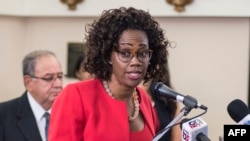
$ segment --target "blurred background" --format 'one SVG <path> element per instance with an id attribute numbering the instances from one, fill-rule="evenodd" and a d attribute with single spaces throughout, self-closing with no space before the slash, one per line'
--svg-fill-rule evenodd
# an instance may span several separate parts
<path id="1" fill-rule="evenodd" d="M 201 103 L 208 107 L 208 112 L 201 117 L 208 123 L 208 135 L 211 140 L 216 141 L 223 133 L 223 124 L 236 124 L 229 116 L 226 109 L 228 104 L 236 98 L 248 103 L 249 96 L 249 59 L 250 19 L 250 0 L 244 0 L 231 1 L 225 0 L 195 0 L 191 3 L 186 5 L 184 11 L 180 12 L 175 10 L 175 6 L 170 4 L 165 0 L 85 0 L 81 1 L 75 5 L 75 9 L 70 8 L 64 0 L 0 0 L 0 62 L 1 66 L 0 73 L 0 102 L 19 96 L 24 92 L 22 77 L 21 65 L 24 55 L 33 50 L 40 49 L 47 49 L 55 52 L 60 60 L 65 74 L 68 74 L 68 49 L 69 43 L 82 43 L 84 38 L 86 24 L 91 22 L 100 15 L 103 10 L 123 6 L 132 6 L 149 11 L 159 22 L 169 40 L 176 44 L 176 47 L 169 49 L 169 58 L 171 78 L 174 89 L 182 94 L 194 96 Z M 77 81 L 77 79 L 65 76 L 64 85 Z M 197 109 L 193 109 L 188 116 L 189 117 L 201 112 Z"/>

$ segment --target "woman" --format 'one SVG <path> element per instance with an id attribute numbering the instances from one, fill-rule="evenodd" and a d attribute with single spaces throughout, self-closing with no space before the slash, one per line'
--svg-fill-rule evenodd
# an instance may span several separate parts
<path id="1" fill-rule="evenodd" d="M 79 58 L 77 60 L 74 70 L 74 77 L 78 79 L 80 81 L 91 79 L 93 76 L 92 76 L 87 72 L 83 69 L 83 63 L 85 55 L 84 53 L 83 55 L 79 56 Z"/>
<path id="2" fill-rule="evenodd" d="M 166 57 L 167 53 L 166 47 L 168 44 L 164 37 L 163 31 L 159 26 L 158 22 L 147 12 L 130 7 L 130 8 L 122 7 L 118 9 L 111 9 L 103 12 L 100 18 L 87 26 L 86 31 L 87 32 L 85 44 L 88 49 L 87 57 L 83 68 L 96 78 L 89 80 L 67 85 L 62 92 L 57 98 L 52 108 L 49 138 L 50 141 L 98 141 L 102 140 L 107 141 L 151 141 L 158 130 L 157 123 L 157 117 L 155 113 L 150 100 L 145 91 L 137 86 L 143 79 L 146 82 L 157 75 L 157 64 L 164 64 L 168 60 L 159 57 Z"/>

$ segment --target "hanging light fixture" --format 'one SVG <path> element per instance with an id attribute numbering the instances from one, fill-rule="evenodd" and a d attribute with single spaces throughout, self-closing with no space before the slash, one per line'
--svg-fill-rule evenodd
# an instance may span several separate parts
<path id="1" fill-rule="evenodd" d="M 61 2 L 67 4 L 70 11 L 71 10 L 76 10 L 76 5 L 84 0 L 60 0 Z"/>
<path id="2" fill-rule="evenodd" d="M 175 6 L 175 10 L 179 12 L 181 12 L 185 11 L 185 7 L 188 3 L 189 4 L 193 2 L 193 0 L 166 0 L 168 3 Z"/>

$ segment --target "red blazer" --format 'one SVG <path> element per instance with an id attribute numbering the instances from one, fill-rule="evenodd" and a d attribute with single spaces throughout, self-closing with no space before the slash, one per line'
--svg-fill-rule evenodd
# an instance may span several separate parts
<path id="1" fill-rule="evenodd" d="M 68 84 L 58 96 L 53 104 L 50 123 L 49 134 L 49 141 L 129 141 L 130 130 L 129 127 L 128 116 L 126 108 L 126 103 L 122 101 L 112 99 L 105 91 L 102 84 L 100 80 L 94 79 L 91 80 Z M 137 87 L 138 92 L 140 100 L 140 111 L 143 115 L 146 123 L 148 124 L 153 138 L 155 134 L 156 130 L 156 119 L 150 100 L 145 91 Z"/>

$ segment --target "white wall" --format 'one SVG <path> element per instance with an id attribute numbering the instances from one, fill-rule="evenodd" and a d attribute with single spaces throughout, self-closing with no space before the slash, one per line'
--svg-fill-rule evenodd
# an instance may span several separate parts
<path id="1" fill-rule="evenodd" d="M 25 45 L 24 43 L 25 37 L 25 20 L 21 19 L 22 18 L 4 17 L 0 17 L 0 43 L 1 41 L 0 50 L 0 62 L 1 66 L 0 73 L 0 101 L 14 97 L 19 96 L 24 90 L 22 81 L 21 76 L 22 76 L 21 65 L 21 61 L 25 53 L 23 49 Z"/>
<path id="2" fill-rule="evenodd" d="M 0 15 L 23 15 L 25 7 L 25 1 L 27 0 L 1 0 L 0 3 Z"/>
<path id="3" fill-rule="evenodd" d="M 234 124 L 234 123 L 227 113 L 227 106 L 233 99 L 237 98 L 241 99 L 247 103 L 249 64 L 249 18 L 190 18 L 182 19 L 176 18 L 174 19 L 164 19 L 164 23 L 169 39 L 177 42 L 177 47 L 173 49 L 170 49 L 170 59 L 169 57 L 172 81 L 176 90 L 184 94 L 194 96 L 201 103 L 208 106 L 208 113 L 201 117 L 208 122 L 209 128 L 209 137 L 214 141 L 218 140 L 219 134 L 223 135 L 223 124 Z M 189 114 L 194 115 L 193 113 L 197 113 L 195 109 Z M 198 112 L 202 112 L 199 109 Z"/>
<path id="4" fill-rule="evenodd" d="M 248 98 L 249 58 L 249 12 L 246 5 L 250 5 L 250 1 L 246 0 L 231 1 L 223 0 L 202 0 L 196 1 L 191 5 L 186 7 L 186 12 L 181 14 L 174 11 L 172 6 L 165 4 L 164 0 L 156 2 L 152 0 L 133 0 L 121 1 L 121 3 L 115 0 L 108 0 L 104 2 L 99 7 L 95 5 L 96 1 L 85 0 L 82 4 L 78 5 L 78 10 L 74 12 L 67 10 L 67 6 L 57 1 L 45 0 L 41 1 L 35 0 L 24 0 L 13 5 L 8 2 L 14 2 L 14 0 L 2 0 L 0 3 L 0 62 L 2 67 L 0 70 L 0 101 L 4 101 L 21 95 L 24 91 L 22 80 L 21 67 L 21 62 L 24 55 L 32 50 L 39 49 L 48 49 L 56 53 L 61 62 L 64 71 L 66 74 L 67 62 L 67 42 L 82 42 L 84 35 L 84 25 L 94 20 L 93 16 L 99 15 L 101 9 L 116 6 L 122 3 L 125 5 L 139 5 L 144 8 L 149 7 L 154 14 L 161 25 L 166 31 L 166 37 L 170 40 L 177 42 L 177 48 L 169 49 L 170 53 L 169 59 L 171 76 L 174 87 L 178 92 L 195 97 L 201 103 L 208 107 L 208 112 L 202 118 L 209 123 L 209 138 L 214 141 L 218 140 L 218 136 L 223 134 L 223 124 L 235 124 L 227 113 L 226 108 L 229 102 L 236 98 L 241 99 L 246 102 Z M 202 111 L 194 108 L 188 116 L 189 117 Z M 77 80 L 65 78 L 64 85 Z M 223 3 L 224 5 L 218 6 Z"/>
<path id="5" fill-rule="evenodd" d="M 61 0 L 0 0 L 0 15 L 2 14 L 20 16 L 82 16 L 99 16 L 102 10 L 116 7 L 125 6 L 134 6 L 141 9 L 148 10 L 155 16 L 165 16 L 184 17 L 188 16 L 197 17 L 232 17 L 250 17 L 250 7 L 249 9 L 250 1 L 248 0 L 193 0 L 193 3 L 186 6 L 186 11 L 182 13 L 179 13 L 173 10 L 174 8 L 173 6 L 168 4 L 165 0 L 85 0 L 77 5 L 77 11 L 69 11 L 67 6 L 59 1 Z"/>

